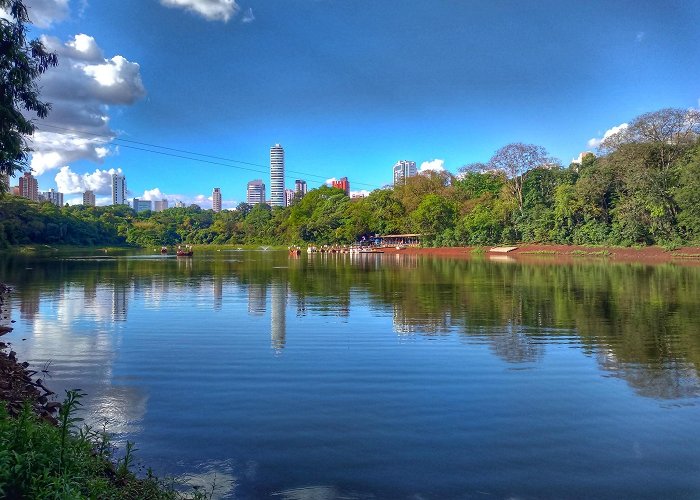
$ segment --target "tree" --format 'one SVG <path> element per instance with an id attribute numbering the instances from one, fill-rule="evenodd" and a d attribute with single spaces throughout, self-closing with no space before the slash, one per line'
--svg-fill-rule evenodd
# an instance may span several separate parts
<path id="1" fill-rule="evenodd" d="M 692 109 L 665 108 L 657 111 L 643 114 L 635 118 L 627 127 L 620 130 L 606 139 L 601 144 L 601 150 L 608 152 L 619 150 L 622 145 L 629 144 L 655 144 L 658 149 L 658 165 L 661 170 L 668 170 L 674 161 L 681 157 L 686 150 L 693 145 L 700 135 L 700 111 Z"/>
<path id="2" fill-rule="evenodd" d="M 36 81 L 49 67 L 56 66 L 58 62 L 56 54 L 48 52 L 39 40 L 26 41 L 27 29 L 25 25 L 29 22 L 27 10 L 21 0 L 0 0 L 0 8 L 8 13 L 10 19 L 0 19 L 0 174 L 12 175 L 26 165 L 29 149 L 24 138 L 34 133 L 34 125 L 31 119 L 24 116 L 22 111 L 33 113 L 39 118 L 45 118 L 50 110 L 50 104 L 43 102 L 39 99 L 39 88 Z M 0 182 L 0 194 L 9 188 Z"/>
<path id="3" fill-rule="evenodd" d="M 487 165 L 488 169 L 503 172 L 508 180 L 507 184 L 509 192 L 516 201 L 521 215 L 523 211 L 523 179 L 526 172 L 537 167 L 551 164 L 554 160 L 549 157 L 546 151 L 543 147 L 530 144 L 516 143 L 512 143 L 501 148 L 492 156 Z"/>

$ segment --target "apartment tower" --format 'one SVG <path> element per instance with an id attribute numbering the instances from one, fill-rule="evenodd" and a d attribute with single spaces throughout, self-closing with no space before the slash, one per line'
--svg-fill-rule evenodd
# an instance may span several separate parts
<path id="1" fill-rule="evenodd" d="M 128 204 L 127 198 L 127 194 L 126 179 L 124 175 L 118 174 L 114 173 L 116 174 L 112 174 L 112 205 L 121 205 Z"/>
<path id="2" fill-rule="evenodd" d="M 284 170 L 284 150 L 280 144 L 275 144 L 270 150 L 270 184 L 271 188 L 270 195 L 270 205 L 274 207 L 276 206 L 281 207 L 285 207 L 285 188 L 284 179 L 285 175 Z"/>
<path id="3" fill-rule="evenodd" d="M 96 204 L 96 200 L 94 192 L 90 190 L 86 190 L 83 194 L 83 200 L 82 204 L 85 206 L 95 206 Z"/>
<path id="4" fill-rule="evenodd" d="M 250 205 L 254 205 L 262 203 L 265 203 L 266 188 L 264 184 L 261 179 L 256 179 L 248 182 L 247 187 L 247 203 Z"/>
<path id="5" fill-rule="evenodd" d="M 221 191 L 219 187 L 214 187 L 212 193 L 212 206 L 213 210 L 215 213 L 219 213 L 221 211 L 222 207 L 222 202 Z"/>
<path id="6" fill-rule="evenodd" d="M 417 170 L 416 163 L 413 161 L 400 160 L 394 165 L 393 170 L 393 181 L 394 185 L 405 184 L 407 178 L 417 175 Z"/>
<path id="7" fill-rule="evenodd" d="M 303 197 L 307 192 L 307 185 L 306 181 L 298 179 L 296 180 L 295 181 L 295 195 L 299 195 L 299 197 Z"/>
<path id="8" fill-rule="evenodd" d="M 23 176 L 19 178 L 19 188 L 20 196 L 29 199 L 33 201 L 39 201 L 38 182 L 36 178 L 32 176 L 30 172 L 25 172 Z"/>
<path id="9" fill-rule="evenodd" d="M 332 183 L 332 187 L 335 188 L 343 190 L 348 197 L 350 194 L 350 184 L 347 178 L 348 177 L 343 177 L 338 180 L 333 180 Z"/>

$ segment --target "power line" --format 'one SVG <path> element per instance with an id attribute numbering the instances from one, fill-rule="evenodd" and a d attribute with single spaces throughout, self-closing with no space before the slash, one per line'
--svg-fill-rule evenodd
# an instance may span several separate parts
<path id="1" fill-rule="evenodd" d="M 35 128 L 48 132 L 68 136 L 77 136 L 84 135 L 107 139 L 105 142 L 116 142 L 121 147 L 188 160 L 258 173 L 265 174 L 269 173 L 268 165 L 259 164 L 180 149 L 143 142 L 115 137 L 105 134 L 100 134 L 84 131 L 79 131 L 59 126 L 42 123 Z M 225 163 L 186 156 L 134 146 L 127 144 L 122 144 L 122 142 L 155 148 L 196 156 L 257 167 L 265 168 L 265 170 L 259 170 Z M 327 178 L 323 176 L 293 170 L 289 170 L 285 168 L 286 172 L 304 176 L 323 180 L 324 182 Z M 356 181 L 352 184 L 374 188 L 380 188 L 376 185 Z M 48 127 L 57 130 L 46 130 L 45 127 Z M 285 177 L 292 178 L 293 176 L 285 175 Z M 65 131 L 60 133 L 58 130 Z"/>

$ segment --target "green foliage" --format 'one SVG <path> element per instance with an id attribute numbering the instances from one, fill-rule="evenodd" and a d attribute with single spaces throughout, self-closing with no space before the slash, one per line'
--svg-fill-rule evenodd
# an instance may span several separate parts
<path id="1" fill-rule="evenodd" d="M 27 10 L 21 0 L 0 0 L 0 8 L 9 13 L 9 19 L 0 18 L 0 146 L 0 178 L 4 174 L 12 175 L 23 168 L 26 164 L 29 149 L 25 137 L 34 133 L 34 124 L 21 111 L 35 114 L 38 118 L 46 118 L 51 105 L 40 101 L 37 80 L 49 67 L 57 65 L 58 61 L 56 55 L 47 51 L 38 39 L 28 41 L 26 25 L 29 21 Z M 9 187 L 0 182 L 0 195 Z"/>
<path id="2" fill-rule="evenodd" d="M 151 475 L 144 479 L 137 479 L 130 470 L 134 460 L 132 443 L 128 443 L 126 456 L 118 462 L 116 470 L 111 461 L 114 449 L 105 430 L 98 432 L 87 426 L 78 429 L 77 424 L 83 420 L 76 416 L 82 394 L 78 391 L 67 391 L 67 396 L 60 410 L 58 426 L 37 417 L 27 404 L 17 418 L 10 418 L 4 404 L 0 404 L 0 497 L 7 498 L 73 499 L 92 498 L 175 499 L 180 498 L 205 498 L 200 494 L 187 497 Z"/>
<path id="3" fill-rule="evenodd" d="M 498 151 L 489 164 L 501 170 L 482 171 L 487 165 L 476 165 L 463 168 L 459 178 L 445 172 L 430 172 L 406 179 L 402 185 L 373 191 L 367 198 L 350 200 L 341 190 L 325 186 L 312 190 L 287 208 L 240 204 L 235 210 L 216 213 L 195 206 L 135 214 L 128 206 L 96 207 L 68 206 L 59 208 L 48 203 L 39 204 L 15 197 L 0 197 L 0 248 L 31 244 L 99 246 L 131 245 L 150 248 L 180 244 L 290 245 L 351 243 L 376 234 L 422 233 L 425 245 L 489 245 L 525 242 L 594 245 L 660 245 L 669 249 L 700 241 L 700 149 L 692 116 L 685 123 L 673 109 L 639 117 L 634 133 L 608 141 L 607 156 L 584 155 L 581 165 L 573 164 L 567 169 L 537 163 L 546 160 L 544 149 L 531 145 L 513 144 Z M 642 119 L 651 121 L 651 131 L 657 125 L 664 140 L 646 138 Z M 665 128 L 668 121 L 677 129 L 690 125 L 691 129 L 675 141 Z"/>

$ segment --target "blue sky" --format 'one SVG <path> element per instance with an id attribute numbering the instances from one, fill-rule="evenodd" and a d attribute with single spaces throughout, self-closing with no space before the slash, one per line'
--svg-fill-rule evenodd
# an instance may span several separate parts
<path id="1" fill-rule="evenodd" d="M 212 187 L 221 187 L 226 207 L 244 201 L 246 182 L 260 177 L 269 185 L 269 146 L 279 142 L 285 147 L 289 188 L 296 178 L 305 178 L 312 188 L 329 178 L 348 176 L 352 190 L 371 189 L 391 183 L 391 166 L 401 158 L 454 172 L 462 165 L 487 160 L 500 146 L 517 141 L 541 145 L 566 165 L 610 129 L 646 112 L 666 107 L 700 107 L 700 1 L 497 1 L 225 0 L 26 0 L 37 25 L 33 31 L 58 52 L 61 64 L 42 80 L 47 100 L 54 102 L 54 113 L 39 127 L 32 166 L 39 175 L 40 190 L 58 187 L 71 202 L 88 186 L 107 196 L 106 172 L 119 168 L 126 176 L 131 196 L 176 199 L 208 206 Z M 261 165 L 249 165 L 201 157 L 216 164 L 143 151 L 157 149 L 135 142 L 171 148 L 160 152 L 193 158 L 175 149 Z"/>

